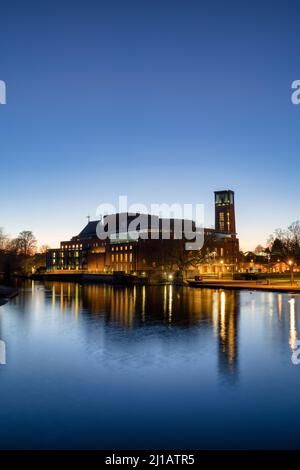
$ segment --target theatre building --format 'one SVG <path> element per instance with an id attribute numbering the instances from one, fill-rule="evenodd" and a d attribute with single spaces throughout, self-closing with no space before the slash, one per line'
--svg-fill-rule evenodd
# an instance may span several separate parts
<path id="1" fill-rule="evenodd" d="M 193 274 L 217 274 L 237 271 L 239 267 L 239 243 L 236 235 L 234 197 L 234 191 L 228 190 L 215 192 L 215 229 L 204 229 L 204 244 L 199 253 L 199 261 L 190 266 L 185 262 L 187 257 L 186 242 L 186 222 L 182 219 L 168 219 L 146 214 L 117 214 L 105 217 L 103 221 L 90 221 L 77 236 L 72 237 L 70 241 L 62 241 L 59 249 L 50 249 L 47 253 L 47 271 L 63 273 L 77 272 L 98 273 L 128 273 L 145 275 L 162 272 L 173 277 L 179 271 L 185 271 L 185 276 L 189 275 L 188 271 L 193 271 Z M 99 233 L 104 232 L 109 224 L 109 217 L 114 219 L 114 230 L 109 232 L 105 237 L 99 238 Z M 188 221 L 190 229 L 189 238 L 197 230 L 194 222 Z M 131 229 L 133 223 L 138 220 L 137 229 L 133 233 Z M 182 238 L 178 239 L 178 231 L 182 230 Z M 191 256 L 196 257 L 194 251 Z"/>

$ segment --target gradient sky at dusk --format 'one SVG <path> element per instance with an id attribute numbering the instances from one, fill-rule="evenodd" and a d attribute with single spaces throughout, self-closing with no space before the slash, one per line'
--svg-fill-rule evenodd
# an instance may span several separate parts
<path id="1" fill-rule="evenodd" d="M 300 106 L 291 105 L 291 83 L 300 77 L 299 49 L 300 45 L 299 21 L 300 5 L 291 1 L 253 1 L 249 2 L 219 1 L 164 0 L 56 1 L 12 1 L 0 2 L 0 79 L 7 83 L 7 104 L 0 107 L 0 156 L 1 160 L 0 209 L 0 225 L 14 237 L 22 229 L 33 229 L 40 244 L 58 245 L 59 241 L 77 234 L 85 223 L 87 213 L 93 218 L 100 202 L 117 202 L 118 195 L 127 194 L 130 202 L 150 203 L 175 202 L 205 204 L 207 226 L 213 225 L 213 190 L 230 188 L 236 192 L 237 227 L 243 250 L 264 242 L 273 230 L 300 218 L 299 150 L 300 144 Z"/>

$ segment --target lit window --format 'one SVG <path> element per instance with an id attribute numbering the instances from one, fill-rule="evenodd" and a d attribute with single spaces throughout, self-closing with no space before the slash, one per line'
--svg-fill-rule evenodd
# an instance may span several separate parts
<path id="1" fill-rule="evenodd" d="M 220 212 L 219 215 L 219 226 L 221 231 L 224 231 L 224 212 Z"/>

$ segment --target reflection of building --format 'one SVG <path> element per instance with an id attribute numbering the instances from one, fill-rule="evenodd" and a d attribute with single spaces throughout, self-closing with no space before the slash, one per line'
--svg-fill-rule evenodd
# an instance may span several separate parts
<path id="1" fill-rule="evenodd" d="M 218 293 L 219 295 L 218 322 L 219 352 L 219 357 L 220 371 L 228 377 L 234 378 L 236 376 L 238 355 L 238 301 L 239 291 L 223 291 Z"/>
<path id="2" fill-rule="evenodd" d="M 238 352 L 238 324 L 239 292 L 233 291 L 223 291 L 211 289 L 195 290 L 191 292 L 189 288 L 184 288 L 171 285 L 157 286 L 121 286 L 117 288 L 110 285 L 102 284 L 81 285 L 70 282 L 46 282 L 46 295 L 49 302 L 63 313 L 72 312 L 76 319 L 86 315 L 94 317 L 91 326 L 96 319 L 102 322 L 123 328 L 140 328 L 146 325 L 166 325 L 178 328 L 183 327 L 184 332 L 195 327 L 195 332 L 200 328 L 202 334 L 213 338 L 217 343 L 217 348 L 212 350 L 217 352 L 220 373 L 229 379 L 237 376 Z"/>
<path id="3" fill-rule="evenodd" d="M 173 261 L 183 253 L 186 240 L 186 222 L 182 219 L 166 219 L 144 214 L 119 214 L 108 216 L 102 221 L 90 221 L 78 235 L 73 237 L 70 241 L 62 241 L 59 249 L 52 249 L 47 251 L 47 270 L 61 273 L 73 271 L 100 273 L 121 272 L 128 273 L 173 272 L 179 270 L 178 264 Z M 202 273 L 217 274 L 221 272 L 232 272 L 238 270 L 239 256 L 239 243 L 236 237 L 234 201 L 234 191 L 227 190 L 215 192 L 215 207 L 216 229 L 204 229 L 204 245 L 203 250 L 208 250 L 207 246 L 208 240 L 213 240 L 214 246 L 210 248 L 211 256 L 207 264 L 200 264 L 198 271 Z M 99 233 L 111 217 L 115 217 L 115 230 L 105 239 L 99 239 Z M 139 223 L 136 229 L 137 237 L 132 237 L 131 227 L 136 219 Z M 194 233 L 196 228 L 194 222 L 190 221 L 190 233 Z M 178 231 L 182 235 L 182 239 L 176 239 Z M 165 234 L 169 233 L 168 239 Z"/>

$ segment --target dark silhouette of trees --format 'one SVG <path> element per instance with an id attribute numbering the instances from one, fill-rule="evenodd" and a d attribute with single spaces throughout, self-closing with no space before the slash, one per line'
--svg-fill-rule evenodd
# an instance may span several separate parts
<path id="1" fill-rule="evenodd" d="M 46 262 L 45 250 L 39 253 L 36 252 L 37 243 L 34 234 L 28 230 L 20 232 L 17 238 L 11 240 L 2 229 L 0 229 L 0 271 L 5 282 L 9 282 L 12 276 L 17 275 L 29 275 L 37 271 L 45 268 Z"/>
<path id="2" fill-rule="evenodd" d="M 271 260 L 275 262 L 279 260 L 287 264 L 290 264 L 290 262 L 300 264 L 300 221 L 295 221 L 285 230 L 281 229 L 275 230 L 274 234 L 270 236 L 268 241 L 269 245 Z"/>
<path id="3" fill-rule="evenodd" d="M 25 230 L 25 231 L 20 232 L 18 236 L 14 241 L 13 239 L 13 245 L 17 253 L 30 256 L 35 254 L 36 253 L 37 241 L 35 237 L 32 232 L 33 231 L 29 231 Z"/>

